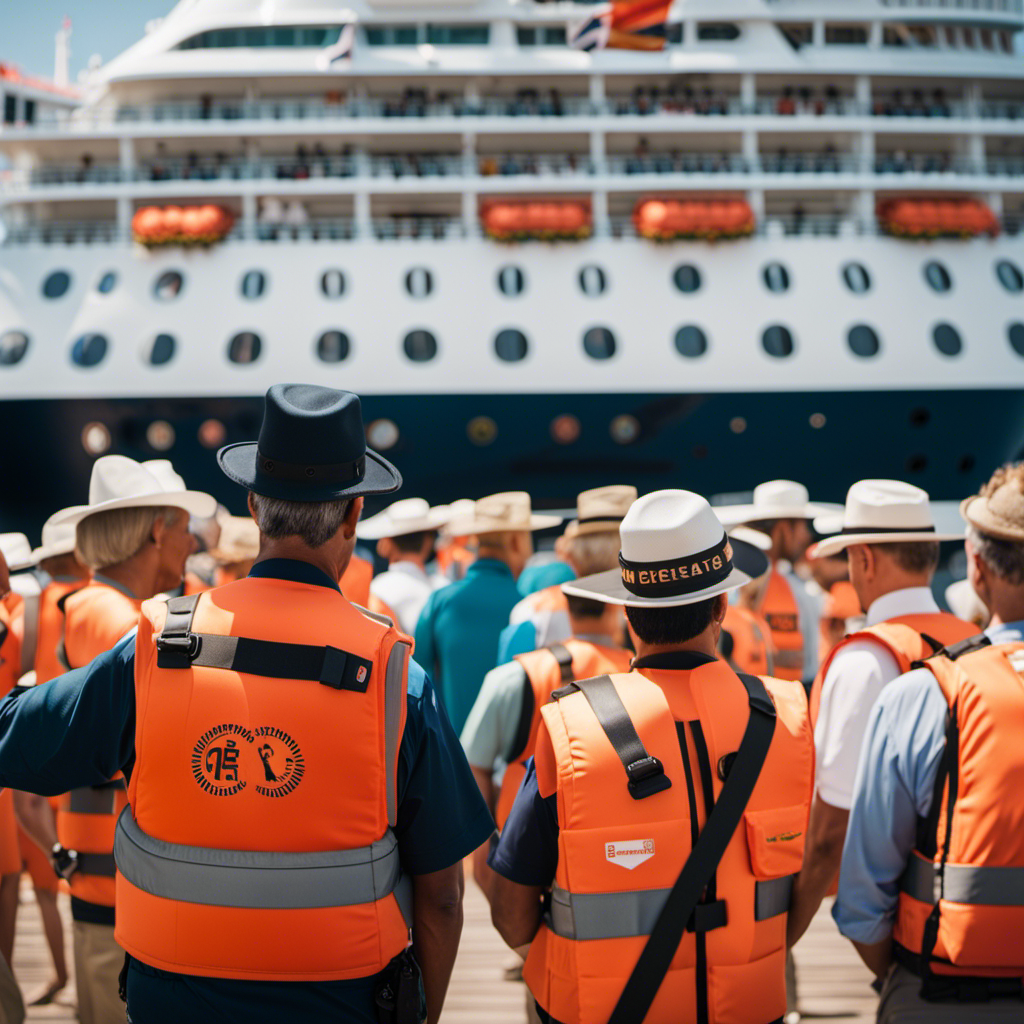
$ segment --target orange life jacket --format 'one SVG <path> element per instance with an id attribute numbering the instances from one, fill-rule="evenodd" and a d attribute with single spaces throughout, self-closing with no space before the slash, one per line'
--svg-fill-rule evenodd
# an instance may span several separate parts
<path id="1" fill-rule="evenodd" d="M 339 582 L 342 592 L 349 601 L 364 607 L 369 607 L 370 587 L 373 577 L 373 567 L 371 562 L 357 555 L 353 554 L 348 565 Z"/>
<path id="2" fill-rule="evenodd" d="M 0 697 L 4 696 L 16 685 L 20 674 L 21 658 L 21 636 L 17 618 L 19 607 L 19 599 L 9 593 L 4 599 L 0 600 Z"/>
<path id="3" fill-rule="evenodd" d="M 371 592 L 366 606 L 368 610 L 375 614 L 387 617 L 396 624 L 400 621 L 392 608 L 380 598 Z"/>
<path id="4" fill-rule="evenodd" d="M 950 707 L 945 754 L 941 760 L 929 816 L 918 823 L 917 844 L 901 882 L 894 936 L 897 959 L 924 978 L 923 994 L 936 998 L 966 991 L 964 998 L 985 999 L 989 990 L 1005 984 L 1020 997 L 1024 963 L 1024 762 L 1021 741 L 1024 728 L 1024 643 L 991 644 L 983 634 L 926 660 L 923 664 L 933 673 Z M 1014 979 L 993 983 L 984 979 Z"/>
<path id="5" fill-rule="evenodd" d="M 636 800 L 628 790 L 622 764 L 583 693 L 570 693 L 541 709 L 556 763 L 559 858 L 549 911 L 531 946 L 523 975 L 534 996 L 551 1017 L 567 1024 L 606 1023 L 639 957 L 649 933 L 721 789 L 726 756 L 737 751 L 750 714 L 748 690 L 722 660 L 711 660 L 691 670 L 643 669 L 610 678 L 645 750 L 661 761 L 672 787 Z M 802 686 L 768 678 L 763 682 L 777 708 L 777 722 L 768 755 L 746 810 L 708 887 L 700 932 L 686 932 L 645 1021 L 649 1024 L 680 1024 L 697 1020 L 697 1002 L 706 1000 L 708 1024 L 766 1024 L 785 1014 L 785 930 L 793 876 L 801 867 L 813 780 L 813 743 Z"/>
<path id="6" fill-rule="evenodd" d="M 536 614 L 544 612 L 564 612 L 568 615 L 568 603 L 566 595 L 562 592 L 560 583 L 531 593 L 523 599 L 522 605 L 528 608 L 531 614 Z"/>
<path id="7" fill-rule="evenodd" d="M 100 786 L 76 789 L 60 797 L 56 818 L 58 839 L 65 848 L 79 853 L 78 869 L 68 879 L 72 896 L 85 902 L 111 907 L 115 905 L 113 845 L 117 818 L 127 802 L 124 776 L 120 773 Z M 62 597 L 57 607 L 64 607 L 63 654 L 70 669 L 83 667 L 115 644 L 139 622 L 140 601 L 99 580 L 94 580 Z"/>
<path id="8" fill-rule="evenodd" d="M 58 657 L 58 649 L 63 643 L 65 619 L 59 603 L 61 599 L 86 585 L 87 581 L 80 579 L 62 579 L 52 581 L 43 589 L 39 602 L 39 620 L 34 667 L 37 685 L 48 681 L 68 670 Z"/>
<path id="9" fill-rule="evenodd" d="M 408 944 L 409 924 L 395 836 L 399 747 L 405 724 L 409 638 L 357 609 L 339 593 L 320 586 L 250 576 L 197 597 L 145 603 L 136 643 L 136 759 L 129 786 L 130 809 L 120 817 L 115 848 L 118 869 L 116 940 L 134 957 L 156 968 L 199 976 L 274 981 L 316 981 L 367 977 L 380 971 Z"/>
<path id="10" fill-rule="evenodd" d="M 802 681 L 804 669 L 804 637 L 801 630 L 799 607 L 788 580 L 773 567 L 762 604 L 761 612 L 771 631 L 775 660 L 775 674 L 778 678 L 793 681 Z"/>
<path id="11" fill-rule="evenodd" d="M 738 671 L 758 675 L 772 675 L 774 663 L 771 629 L 760 615 L 745 607 L 729 604 L 723 624 L 720 645 L 730 665 Z M 723 646 L 727 634 L 729 639 L 727 653 Z"/>
<path id="12" fill-rule="evenodd" d="M 526 769 L 526 763 L 533 755 L 541 719 L 541 708 L 550 701 L 552 693 L 569 682 L 604 674 L 628 672 L 633 653 L 620 648 L 595 644 L 571 637 L 563 643 L 516 656 L 515 660 L 521 664 L 527 676 L 522 711 L 514 747 L 508 754 L 507 764 L 499 794 L 496 813 L 496 824 L 500 830 L 508 817 Z"/>

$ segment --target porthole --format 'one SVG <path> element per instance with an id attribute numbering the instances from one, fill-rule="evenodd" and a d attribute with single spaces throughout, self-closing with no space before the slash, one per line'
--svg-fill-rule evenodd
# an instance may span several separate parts
<path id="1" fill-rule="evenodd" d="M 675 268 L 673 275 L 673 281 L 676 288 L 683 293 L 694 293 L 700 289 L 702 282 L 700 271 L 697 267 L 689 264 L 681 264 Z"/>
<path id="2" fill-rule="evenodd" d="M 506 296 L 513 297 L 522 294 L 525 288 L 525 274 L 518 266 L 508 265 L 498 271 L 497 280 L 499 291 Z"/>
<path id="3" fill-rule="evenodd" d="M 25 332 L 11 330 L 0 335 L 0 366 L 16 365 L 23 359 L 29 347 L 29 337 Z"/>
<path id="4" fill-rule="evenodd" d="M 642 430 L 640 422 L 636 417 L 630 414 L 622 414 L 614 418 L 609 425 L 609 432 L 614 442 L 621 445 L 627 445 L 636 442 L 640 437 Z"/>
<path id="5" fill-rule="evenodd" d="M 590 328 L 585 334 L 583 341 L 584 349 L 587 355 L 596 360 L 604 360 L 613 357 L 616 351 L 616 340 L 614 335 L 609 329 L 602 327 Z"/>
<path id="6" fill-rule="evenodd" d="M 515 362 L 523 360 L 526 356 L 528 351 L 528 342 L 524 333 L 516 329 L 504 329 L 496 335 L 494 345 L 496 354 L 500 360 L 507 362 Z"/>
<path id="7" fill-rule="evenodd" d="M 108 340 L 103 334 L 89 333 L 79 337 L 73 345 L 71 356 L 73 362 L 80 367 L 87 368 L 96 366 L 105 358 L 108 348 Z"/>
<path id="8" fill-rule="evenodd" d="M 335 299 L 342 297 L 346 290 L 346 280 L 344 275 L 341 270 L 333 269 L 323 272 L 320 281 L 321 292 L 328 298 Z"/>
<path id="9" fill-rule="evenodd" d="M 762 274 L 764 283 L 768 290 L 774 293 L 784 293 L 790 288 L 790 279 L 788 270 L 783 264 L 776 262 L 768 263 L 763 269 Z"/>
<path id="10" fill-rule="evenodd" d="M 251 300 L 256 299 L 263 295 L 266 287 L 266 275 L 261 271 L 253 270 L 245 273 L 242 278 L 240 287 L 240 291 L 243 298 Z"/>
<path id="11" fill-rule="evenodd" d="M 319 359 L 324 362 L 335 363 L 341 362 L 348 358 L 350 351 L 350 339 L 344 332 L 337 330 L 328 330 L 319 337 L 316 344 L 316 352 Z"/>
<path id="12" fill-rule="evenodd" d="M 586 265 L 579 270 L 578 281 L 582 292 L 591 298 L 603 294 L 607 288 L 607 275 L 603 269 L 595 265 Z"/>
<path id="13" fill-rule="evenodd" d="M 148 352 L 148 362 L 153 366 L 167 364 L 174 356 L 176 349 L 176 340 L 171 334 L 161 333 L 155 336 Z"/>
<path id="14" fill-rule="evenodd" d="M 408 359 L 415 362 L 426 362 L 432 360 L 437 355 L 438 347 L 437 341 L 433 334 L 426 330 L 418 329 L 409 332 L 405 337 L 403 343 L 404 352 Z"/>
<path id="15" fill-rule="evenodd" d="M 197 435 L 199 441 L 202 446 L 209 449 L 217 449 L 223 445 L 227 436 L 227 429 L 221 420 L 211 418 L 203 421 L 198 430 Z"/>
<path id="16" fill-rule="evenodd" d="M 775 358 L 784 358 L 789 356 L 793 353 L 794 347 L 793 337 L 789 329 L 781 325 L 771 325 L 764 330 L 762 337 L 762 345 L 766 353 Z"/>
<path id="17" fill-rule="evenodd" d="M 1004 259 L 997 262 L 996 267 L 996 273 L 1000 282 L 1006 290 L 1012 293 L 1020 293 L 1024 288 L 1024 275 L 1018 267 L 1013 262 Z"/>
<path id="18" fill-rule="evenodd" d="M 153 289 L 155 298 L 161 301 L 170 301 L 179 297 L 184 285 L 183 275 L 177 271 L 166 271 L 157 278 Z"/>
<path id="19" fill-rule="evenodd" d="M 371 448 L 378 451 L 385 451 L 394 447 L 400 438 L 400 430 L 396 423 L 389 419 L 383 418 L 372 421 L 366 428 L 367 441 Z"/>
<path id="20" fill-rule="evenodd" d="M 551 436 L 556 443 L 564 445 L 572 444 L 580 437 L 582 428 L 579 419 L 571 414 L 563 414 L 552 420 L 550 427 Z"/>
<path id="21" fill-rule="evenodd" d="M 102 275 L 97 284 L 97 291 L 101 294 L 105 295 L 111 293 L 116 286 L 117 282 L 117 275 L 115 271 L 107 271 Z"/>
<path id="22" fill-rule="evenodd" d="M 859 324 L 850 328 L 847 337 L 848 346 L 855 355 L 861 358 L 870 358 L 876 356 L 881 348 L 878 336 L 874 329 L 867 325 Z"/>
<path id="23" fill-rule="evenodd" d="M 471 442 L 478 446 L 486 446 L 494 442 L 498 433 L 497 425 L 493 419 L 487 416 L 479 416 L 471 419 L 467 425 L 467 435 Z"/>
<path id="24" fill-rule="evenodd" d="M 42 293 L 46 298 L 51 300 L 60 298 L 66 294 L 70 287 L 71 281 L 71 275 L 66 271 L 61 270 L 50 273 L 45 279 L 42 286 Z"/>
<path id="25" fill-rule="evenodd" d="M 1009 326 L 1008 331 L 1008 338 L 1011 346 L 1018 356 L 1024 357 L 1024 323 L 1016 322 Z"/>
<path id="26" fill-rule="evenodd" d="M 417 299 L 427 298 L 432 292 L 434 287 L 433 276 L 430 270 L 420 267 L 409 270 L 405 277 L 405 288 L 410 296 Z"/>
<path id="27" fill-rule="evenodd" d="M 259 335 L 251 331 L 244 331 L 235 335 L 229 342 L 227 354 L 230 361 L 237 364 L 251 364 L 259 358 L 262 346 L 262 342 Z"/>
<path id="28" fill-rule="evenodd" d="M 843 279 L 850 291 L 856 294 L 865 294 L 871 289 L 871 280 L 870 275 L 866 267 L 860 263 L 850 262 L 843 266 L 842 273 Z"/>
<path id="29" fill-rule="evenodd" d="M 707 342 L 706 335 L 699 327 L 692 325 L 687 325 L 680 328 L 675 335 L 675 347 L 682 356 L 689 358 L 697 358 L 704 355 L 707 350 Z"/>
<path id="30" fill-rule="evenodd" d="M 951 275 L 943 264 L 936 261 L 929 261 L 923 268 L 924 277 L 928 285 L 936 292 L 943 293 L 950 291 L 952 284 Z"/>
<path id="31" fill-rule="evenodd" d="M 146 434 L 147 443 L 156 451 L 166 451 L 173 447 L 176 436 L 173 426 L 165 420 L 158 420 L 152 422 L 147 429 Z"/>
<path id="32" fill-rule="evenodd" d="M 906 468 L 907 472 L 916 474 L 924 471 L 927 467 L 928 463 L 927 456 L 923 454 L 917 454 L 909 457 L 906 462 Z"/>
<path id="33" fill-rule="evenodd" d="M 946 356 L 955 356 L 960 354 L 963 346 L 960 334 L 955 327 L 947 323 L 939 323 L 933 329 L 932 335 L 934 345 L 939 352 Z"/>
<path id="34" fill-rule="evenodd" d="M 101 455 L 109 449 L 111 442 L 110 432 L 106 425 L 96 421 L 88 423 L 83 427 L 81 435 L 81 442 L 85 451 L 90 455 L 95 456 Z"/>

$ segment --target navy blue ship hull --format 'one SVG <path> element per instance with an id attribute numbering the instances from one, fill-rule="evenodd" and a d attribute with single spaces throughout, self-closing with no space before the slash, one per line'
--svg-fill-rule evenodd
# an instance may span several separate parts
<path id="1" fill-rule="evenodd" d="M 366 423 L 385 416 L 399 426 L 400 440 L 386 453 L 404 474 L 404 495 L 420 495 L 435 503 L 511 489 L 529 490 L 538 507 L 570 507 L 580 489 L 614 482 L 633 483 L 642 492 L 675 485 L 711 495 L 747 491 L 765 478 L 788 477 L 804 481 L 818 499 L 841 501 L 850 482 L 863 477 L 899 477 L 924 487 L 936 499 L 957 499 L 975 490 L 999 463 L 1024 456 L 1024 390 L 961 390 L 934 392 L 913 391 L 671 395 L 539 395 L 369 396 L 362 402 Z M 246 496 L 219 472 L 213 450 L 199 443 L 199 426 L 212 417 L 226 426 L 226 443 L 257 438 L 263 399 L 255 398 L 42 400 L 0 402 L 3 443 L 0 455 L 5 494 L 0 506 L 0 530 L 24 530 L 36 541 L 41 522 L 57 508 L 86 500 L 91 461 L 81 442 L 84 425 L 98 420 L 111 431 L 111 450 L 138 459 L 170 457 L 190 487 L 209 491 L 234 512 L 242 512 Z M 175 444 L 163 453 L 147 443 L 146 430 L 154 420 L 167 420 L 175 430 Z M 577 418 L 581 432 L 573 443 L 559 444 L 552 437 L 552 420 L 567 415 Z M 631 444 L 616 443 L 609 428 L 614 418 L 635 416 L 640 432 Z M 497 431 L 489 444 L 473 443 L 466 428 L 477 417 L 489 417 Z"/>

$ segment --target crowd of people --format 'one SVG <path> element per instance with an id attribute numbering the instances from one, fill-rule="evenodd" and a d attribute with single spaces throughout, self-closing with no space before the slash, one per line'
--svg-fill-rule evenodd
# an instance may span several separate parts
<path id="1" fill-rule="evenodd" d="M 57 894 L 70 891 L 79 1018 L 83 1024 L 236 1021 L 438 1022 L 459 943 L 466 861 L 528 989 L 528 1019 L 549 1024 L 753 1024 L 799 1020 L 799 987 L 790 952 L 830 894 L 835 922 L 877 978 L 879 1022 L 1020 1021 L 1024 996 L 1024 833 L 1019 785 L 1024 776 L 1024 464 L 1004 467 L 961 506 L 965 531 L 939 532 L 927 493 L 899 480 L 854 482 L 843 506 L 812 501 L 803 484 L 779 479 L 758 485 L 749 504 L 718 505 L 678 487 L 646 494 L 612 481 L 578 494 L 572 519 L 536 511 L 520 490 L 439 506 L 406 496 L 363 518 L 364 497 L 399 491 L 401 473 L 367 445 L 358 396 L 314 385 L 277 385 L 268 392 L 259 440 L 221 449 L 218 464 L 246 496 L 248 516 L 232 516 L 209 495 L 189 490 L 168 460 L 96 459 L 87 501 L 52 514 L 34 550 L 20 533 L 0 536 L 0 785 L 0 1021 L 20 1023 L 26 1011 L 10 968 L 21 870 L 30 872 L 53 957 L 54 977 L 29 1002 L 48 1003 L 68 983 Z M 963 543 L 968 571 L 941 611 L 932 588 L 942 543 Z M 537 550 L 536 533 L 558 531 L 553 550 Z"/>

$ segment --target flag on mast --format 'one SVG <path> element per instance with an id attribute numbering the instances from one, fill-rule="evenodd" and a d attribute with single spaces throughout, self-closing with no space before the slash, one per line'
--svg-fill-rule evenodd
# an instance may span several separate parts
<path id="1" fill-rule="evenodd" d="M 352 22 L 342 27 L 337 41 L 324 49 L 319 56 L 318 61 L 319 66 L 325 70 L 329 69 L 339 62 L 352 59 L 355 37 L 355 26 Z"/>
<path id="2" fill-rule="evenodd" d="M 571 47 L 587 51 L 596 49 L 615 48 L 656 51 L 664 49 L 666 38 L 666 27 L 671 0 L 615 0 L 611 3 L 596 9 L 584 20 L 569 24 L 567 36 Z"/>

